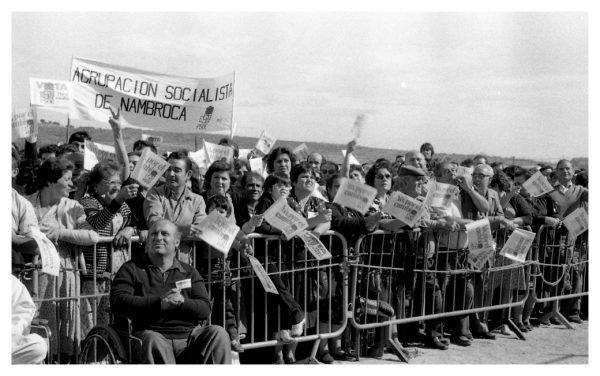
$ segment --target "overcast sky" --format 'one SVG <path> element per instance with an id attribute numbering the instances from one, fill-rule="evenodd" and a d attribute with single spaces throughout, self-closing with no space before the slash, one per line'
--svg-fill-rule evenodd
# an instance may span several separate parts
<path id="1" fill-rule="evenodd" d="M 588 19 L 585 13 L 278 13 L 12 13 L 12 97 L 14 109 L 28 106 L 28 77 L 67 80 L 72 55 L 178 76 L 210 77 L 236 70 L 235 113 L 239 135 L 258 137 L 262 128 L 279 139 L 345 143 L 351 139 L 350 129 L 357 114 L 368 113 L 368 120 L 360 142 L 364 145 L 405 150 L 418 147 L 424 142 L 431 142 L 438 152 L 473 154 L 483 152 L 491 155 L 538 158 L 579 157 L 588 155 Z"/>

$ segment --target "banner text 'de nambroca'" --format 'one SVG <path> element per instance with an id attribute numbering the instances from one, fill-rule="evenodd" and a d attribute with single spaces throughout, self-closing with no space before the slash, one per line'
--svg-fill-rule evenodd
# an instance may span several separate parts
<path id="1" fill-rule="evenodd" d="M 75 112 L 70 114 L 71 118 L 107 122 L 110 116 L 109 107 L 120 111 L 120 116 L 126 123 L 148 128 L 187 133 L 201 133 L 217 131 L 230 130 L 232 125 L 234 86 L 234 72 L 219 77 L 209 78 L 188 78 L 155 73 L 81 58 L 73 58 L 70 75 Z"/>

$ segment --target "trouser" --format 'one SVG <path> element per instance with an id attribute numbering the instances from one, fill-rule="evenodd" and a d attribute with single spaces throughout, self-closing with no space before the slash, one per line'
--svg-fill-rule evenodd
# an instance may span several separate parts
<path id="1" fill-rule="evenodd" d="M 197 326 L 192 330 L 187 338 L 175 339 L 170 339 L 155 331 L 149 330 L 144 330 L 132 333 L 142 339 L 142 346 L 137 345 L 136 353 L 138 361 L 143 364 L 232 364 L 230 341 L 227 333 L 222 327 L 214 325 Z"/>
<path id="2" fill-rule="evenodd" d="M 473 305 L 474 290 L 470 278 L 470 274 L 445 274 L 444 272 L 440 285 L 443 286 L 444 292 L 445 304 L 444 305 L 446 312 L 458 311 L 470 309 Z M 439 254 L 437 266 L 438 270 L 443 270 L 447 271 L 467 268 L 467 250 L 449 250 Z M 447 318 L 453 335 L 458 336 L 470 336 L 469 323 L 469 316 L 467 313 Z"/>
<path id="3" fill-rule="evenodd" d="M 30 334 L 19 337 L 16 342 L 13 338 L 12 351 L 12 364 L 37 364 L 42 363 L 48 352 L 48 347 L 46 341 L 42 337 L 37 334 Z"/>
<path id="4" fill-rule="evenodd" d="M 431 315 L 443 312 L 443 306 L 442 293 L 434 273 L 426 272 L 424 273 L 419 273 L 416 278 L 415 286 L 412 303 L 413 308 L 411 311 L 411 316 Z M 443 336 L 442 327 L 442 319 L 438 319 L 425 320 L 426 330 L 426 335 L 431 338 Z"/>

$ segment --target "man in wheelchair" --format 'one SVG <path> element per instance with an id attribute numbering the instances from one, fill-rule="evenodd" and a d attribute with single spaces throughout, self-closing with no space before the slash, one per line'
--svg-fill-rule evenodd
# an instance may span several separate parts
<path id="1" fill-rule="evenodd" d="M 125 263 L 116 274 L 110 291 L 110 302 L 112 313 L 124 315 L 132 321 L 133 335 L 142 339 L 142 344 L 134 353 L 134 360 L 146 364 L 232 364 L 229 336 L 223 327 L 213 325 L 201 326 L 200 322 L 210 317 L 211 309 L 207 291 L 200 275 L 193 267 L 178 260 L 175 255 L 181 236 L 174 224 L 167 220 L 159 220 L 152 225 L 149 231 L 145 255 Z"/>

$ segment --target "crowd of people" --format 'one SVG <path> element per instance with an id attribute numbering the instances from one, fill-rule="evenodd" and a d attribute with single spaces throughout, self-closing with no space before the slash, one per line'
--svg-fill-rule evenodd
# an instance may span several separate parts
<path id="1" fill-rule="evenodd" d="M 251 246 L 250 233 L 283 236 L 282 231 L 263 219 L 265 211 L 283 196 L 290 207 L 306 219 L 310 231 L 318 237 L 331 229 L 340 233 L 353 245 L 360 236 L 378 230 L 397 232 L 409 227 L 383 209 L 394 190 L 424 202 L 431 180 L 458 186 L 461 192 L 448 208 L 431 207 L 415 227 L 445 230 L 452 235 L 436 241 L 455 252 L 438 259 L 436 268 L 466 268 L 465 224 L 487 217 L 493 229 L 535 228 L 541 224 L 560 229 L 563 218 L 579 207 L 588 205 L 587 171 L 575 169 L 569 160 L 560 160 L 555 168 L 545 164 L 528 168 L 489 161 L 482 154 L 463 161 L 436 158 L 430 142 L 391 161 L 382 158 L 356 166 L 349 162 L 357 144 L 349 142 L 344 162 L 338 165 L 316 152 L 300 161 L 288 146 L 278 146 L 265 155 L 253 149 L 252 155 L 264 158 L 266 175 L 252 171 L 233 140 L 224 137 L 218 144 L 233 147 L 233 161 L 217 160 L 207 167 L 197 166 L 183 149 L 163 155 L 169 166 L 157 184 L 147 191 L 130 176 L 145 149 L 158 153 L 152 142 L 137 140 L 128 152 L 117 113 L 110 118 L 117 160 L 101 161 L 89 171 L 84 169 L 83 150 L 90 137 L 84 130 L 72 134 L 67 144 L 37 146 L 37 140 L 27 139 L 23 150 L 13 143 L 12 155 L 13 271 L 17 276 L 40 244 L 32 241 L 40 231 L 55 247 L 60 259 L 60 275 L 40 274 L 36 292 L 38 317 L 48 320 L 53 332 L 50 358 L 72 363 L 82 340 L 94 325 L 109 324 L 111 314 L 119 313 L 131 319 L 135 335 L 143 339 L 143 346 L 137 353 L 136 363 L 231 363 L 231 351 L 244 352 L 235 293 L 257 303 L 264 291 L 255 295 L 244 285 L 212 291 L 221 285 L 204 285 L 214 271 L 254 255 L 263 262 L 278 292 L 278 298 L 268 300 L 267 314 L 279 317 L 273 327 L 267 324 L 270 337 L 279 341 L 273 352 L 273 363 L 295 363 L 295 337 L 323 330 L 324 321 L 334 330 L 341 325 L 341 274 L 306 273 L 304 278 L 316 281 L 316 294 L 305 291 L 310 284 L 299 275 L 290 282 L 286 271 L 306 253 L 300 242 L 285 250 L 289 255 L 276 255 L 267 247 Z M 425 321 L 421 341 L 427 346 L 445 351 L 451 343 L 469 347 L 475 338 L 494 339 L 493 329 L 508 330 L 504 325 L 507 313 L 499 309 L 496 315 L 467 314 Z M 25 322 L 32 320 L 30 299 L 17 280 L 13 285 L 13 363 L 33 363 L 43 361 L 43 340 L 28 333 Z M 469 309 L 477 305 L 478 277 L 458 274 L 441 280 L 423 275 L 426 295 L 435 297 L 428 313 L 443 313 L 443 301 L 452 301 L 454 310 Z M 227 259 L 215 256 L 192 244 L 203 231 L 202 220 L 214 210 L 240 228 Z M 344 179 L 353 179 L 376 189 L 377 194 L 366 214 L 332 202 Z M 562 199 L 551 196 L 531 197 L 522 184 L 537 171 L 545 175 Z M 348 358 L 339 338 L 320 341 L 317 359 L 324 364 Z M 531 298 L 511 312 L 521 332 L 533 329 L 531 317 L 538 313 Z M 571 322 L 580 322 L 588 316 L 578 297 L 561 301 L 561 311 Z M 319 310 L 325 318 L 315 315 L 323 290 L 332 291 L 332 308 Z M 504 302 L 527 293 L 528 286 L 518 286 L 514 297 L 499 297 Z M 115 237 L 111 244 L 98 242 L 101 236 Z M 571 281 L 572 292 L 581 289 L 581 282 Z M 17 307 L 24 304 L 29 308 L 25 317 Z M 31 294 L 34 290 L 30 280 L 23 281 Z M 58 305 L 51 299 L 77 297 L 82 299 L 64 299 Z M 212 326 L 198 324 L 210 317 Z M 22 315 L 19 324 L 15 325 L 15 315 Z M 332 249 L 334 260 L 340 254 Z M 382 342 L 376 346 L 381 354 Z"/>

